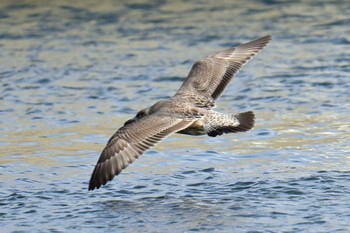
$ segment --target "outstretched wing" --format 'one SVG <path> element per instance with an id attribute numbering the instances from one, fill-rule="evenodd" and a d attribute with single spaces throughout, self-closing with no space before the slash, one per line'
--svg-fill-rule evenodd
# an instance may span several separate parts
<path id="1" fill-rule="evenodd" d="M 124 126 L 117 131 L 111 138 L 103 150 L 92 174 L 89 185 L 89 190 L 97 189 L 102 185 L 104 185 L 111 180 L 136 159 L 145 151 L 170 134 L 188 127 L 188 126 L 194 122 L 190 120 L 185 120 L 161 114 L 151 114 Z"/>
<path id="2" fill-rule="evenodd" d="M 214 100 L 218 98 L 228 83 L 242 67 L 246 63 L 251 59 L 268 44 L 272 37 L 269 35 L 242 45 L 219 52 L 195 63 L 192 68 L 186 80 L 175 95 L 189 94 L 195 94 L 207 97 L 212 97 Z"/>

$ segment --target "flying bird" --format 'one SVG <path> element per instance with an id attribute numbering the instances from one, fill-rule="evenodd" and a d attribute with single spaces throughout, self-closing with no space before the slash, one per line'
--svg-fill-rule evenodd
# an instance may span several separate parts
<path id="1" fill-rule="evenodd" d="M 216 53 L 196 62 L 193 66 L 185 81 L 175 95 L 169 99 L 160 101 L 149 107 L 143 109 L 138 112 L 135 117 L 129 120 L 111 137 L 103 150 L 93 171 L 89 184 L 89 190 L 97 189 L 111 180 L 130 164 L 140 157 L 145 151 L 153 146 L 164 138 L 174 133 L 178 133 L 192 135 L 207 135 L 213 137 L 228 133 L 244 132 L 254 128 L 255 116 L 252 111 L 244 112 L 230 115 L 218 112 L 213 110 L 216 101 L 223 91 L 229 82 L 247 62 L 251 59 L 269 43 L 272 37 L 268 35 L 259 39 Z"/>

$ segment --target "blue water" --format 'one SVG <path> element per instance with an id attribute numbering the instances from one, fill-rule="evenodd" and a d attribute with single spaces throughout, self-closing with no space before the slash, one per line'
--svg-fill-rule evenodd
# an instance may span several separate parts
<path id="1" fill-rule="evenodd" d="M 350 232 L 350 227 L 350 45 L 350 4 L 346 1 L 145 1 L 15 1 L 0 1 L 0 220 L 1 232 L 260 232 Z M 253 110 L 257 118 L 255 129 L 247 133 L 226 135 L 214 138 L 173 135 L 149 151 L 106 186 L 91 192 L 87 191 L 89 178 L 101 151 L 111 135 L 140 109 L 173 95 L 186 76 L 194 62 L 219 50 L 258 38 L 267 34 L 273 35 L 273 41 L 254 60 L 250 61 L 227 88 L 218 102 L 218 110 L 225 113 Z"/>

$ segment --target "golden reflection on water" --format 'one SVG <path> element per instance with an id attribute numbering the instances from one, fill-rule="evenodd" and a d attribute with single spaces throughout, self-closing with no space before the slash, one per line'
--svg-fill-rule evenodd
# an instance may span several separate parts
<path id="1" fill-rule="evenodd" d="M 304 151 L 313 150 L 318 147 L 323 146 L 327 146 L 331 147 L 336 144 L 346 142 L 350 136 L 349 126 L 342 124 L 347 120 L 342 117 L 335 114 L 323 114 L 308 116 L 297 113 L 281 116 L 265 112 L 257 112 L 257 127 L 252 131 L 242 135 L 236 134 L 230 134 L 215 138 L 205 137 L 193 137 L 185 135 L 173 135 L 159 144 L 153 149 L 162 153 L 169 151 L 188 148 L 190 151 L 194 149 L 205 151 L 215 151 L 219 153 L 225 153 L 244 156 L 252 153 L 260 153 L 284 150 L 299 150 Z M 23 163 L 34 164 L 40 166 L 63 166 L 68 164 L 64 161 L 64 156 L 70 156 L 87 157 L 94 156 L 93 160 L 97 160 L 99 154 L 110 136 L 125 122 L 127 117 L 110 119 L 107 115 L 101 115 L 92 123 L 66 125 L 62 127 L 50 128 L 46 122 L 37 121 L 34 129 L 15 130 L 2 136 L 1 143 L 6 146 L 0 146 L 1 164 L 16 163 Z M 253 134 L 261 128 L 268 129 L 275 134 L 262 138 L 255 138 Z M 160 156 L 160 158 L 152 158 L 153 162 L 158 159 L 165 163 L 166 158 Z M 62 160 L 52 159 L 58 156 L 62 156 Z M 22 125 L 29 124 L 29 121 L 22 121 Z M 94 142 L 94 138 L 98 138 L 98 142 Z M 264 121 L 264 125 L 260 124 Z"/>

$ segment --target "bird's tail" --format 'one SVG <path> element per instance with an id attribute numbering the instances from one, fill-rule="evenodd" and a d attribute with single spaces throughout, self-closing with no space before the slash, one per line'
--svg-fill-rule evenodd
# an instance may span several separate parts
<path id="1" fill-rule="evenodd" d="M 207 131 L 208 136 L 215 137 L 219 135 L 221 135 L 225 133 L 235 133 L 248 131 L 254 127 L 255 121 L 255 115 L 252 111 L 248 111 L 248 112 L 239 113 L 234 115 L 232 115 L 233 121 L 234 123 L 230 125 L 231 124 L 214 125 L 209 128 L 211 129 Z M 230 121 L 232 122 L 232 118 Z"/>
<path id="2" fill-rule="evenodd" d="M 239 113 L 234 115 L 235 118 L 239 121 L 239 125 L 235 127 L 233 127 L 236 133 L 237 132 L 243 132 L 251 130 L 254 126 L 255 122 L 255 115 L 252 111 L 248 111 L 248 112 Z"/>

